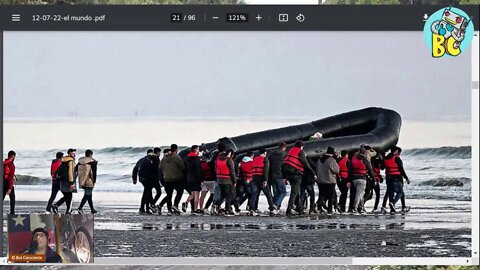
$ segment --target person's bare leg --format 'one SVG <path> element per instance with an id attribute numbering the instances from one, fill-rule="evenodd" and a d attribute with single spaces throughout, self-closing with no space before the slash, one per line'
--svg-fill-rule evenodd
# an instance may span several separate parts
<path id="1" fill-rule="evenodd" d="M 194 199 L 194 211 L 197 211 L 198 210 L 199 202 L 199 193 L 198 191 L 194 191 L 193 193 Z"/>
<path id="2" fill-rule="evenodd" d="M 194 198 L 193 191 L 192 194 L 191 193 L 187 199 L 186 198 L 185 204 L 189 205 L 187 204 L 190 203 L 190 200 L 191 202 Z"/>
<path id="3" fill-rule="evenodd" d="M 206 196 L 208 192 L 209 191 L 201 191 L 201 195 L 199 200 L 199 204 L 200 210 L 204 210 L 204 201 Z"/>

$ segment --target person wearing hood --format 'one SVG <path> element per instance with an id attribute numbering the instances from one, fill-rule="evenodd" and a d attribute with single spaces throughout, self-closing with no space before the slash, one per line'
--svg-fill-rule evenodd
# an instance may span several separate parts
<path id="1" fill-rule="evenodd" d="M 204 212 L 199 210 L 199 196 L 202 189 L 202 179 L 203 173 L 201 164 L 201 160 L 199 154 L 199 145 L 193 145 L 185 160 L 187 189 L 191 191 L 191 193 L 187 199 L 182 205 L 182 209 L 185 209 L 188 204 L 193 200 L 194 204 L 193 210 L 192 214 L 200 214 Z"/>
<path id="2" fill-rule="evenodd" d="M 364 213 L 363 208 L 364 195 L 368 177 L 374 180 L 374 173 L 370 162 L 367 156 L 367 152 L 364 148 L 360 148 L 358 154 L 354 155 L 352 158 L 349 169 L 349 176 L 352 180 L 352 182 L 355 187 L 356 192 L 352 211 L 358 211 L 358 213 Z"/>
<path id="3" fill-rule="evenodd" d="M 405 205 L 405 197 L 403 189 L 403 180 L 404 178 L 409 185 L 410 181 L 404 169 L 403 162 L 400 157 L 402 150 L 399 146 L 395 146 L 391 148 L 389 155 L 386 156 L 383 162 L 383 166 L 386 172 L 387 192 L 389 195 L 390 206 L 391 212 L 396 213 L 395 204 L 400 200 L 401 200 L 403 212 L 407 212 L 411 209 Z"/>
<path id="4" fill-rule="evenodd" d="M 335 149 L 329 146 L 325 154 L 321 156 L 317 163 L 317 181 L 319 185 L 319 201 L 321 205 L 324 202 L 328 201 L 327 210 L 328 215 L 333 213 L 332 208 L 334 204 L 335 196 L 336 191 L 335 188 L 337 182 L 337 178 L 340 172 L 339 166 L 335 158 Z M 320 206 L 319 204 L 319 209 L 321 209 Z"/>
<path id="5" fill-rule="evenodd" d="M 45 254 L 45 263 L 63 263 L 62 257 L 53 251 L 49 246 L 50 239 L 48 231 L 43 228 L 39 227 L 34 230 L 31 237 L 29 247 L 20 253 L 23 254 Z"/>
<path id="6" fill-rule="evenodd" d="M 56 177 L 60 182 L 60 189 L 63 195 L 63 197 L 56 203 L 52 205 L 52 210 L 55 214 L 58 213 L 58 207 L 65 203 L 66 203 L 66 214 L 70 214 L 70 210 L 72 205 L 72 192 L 76 192 L 75 187 L 76 172 L 75 159 L 76 153 L 76 149 L 71 148 L 67 150 L 67 156 L 62 158 L 62 163 L 57 171 Z"/>
<path id="7" fill-rule="evenodd" d="M 251 195 L 251 183 L 253 179 L 253 165 L 252 167 L 254 154 L 252 151 L 248 151 L 242 159 L 242 160 L 239 164 L 239 180 L 236 185 L 236 197 L 234 205 L 236 213 L 240 213 L 240 207 Z"/>
<path id="8" fill-rule="evenodd" d="M 277 210 L 279 210 L 284 199 L 287 193 L 286 188 L 286 180 L 282 173 L 282 167 L 283 161 L 286 157 L 286 153 L 287 143 L 283 142 L 279 144 L 278 148 L 271 153 L 268 158 L 270 165 L 270 169 L 269 176 L 272 184 L 273 192 L 273 202 Z"/>
<path id="9" fill-rule="evenodd" d="M 234 153 L 232 149 L 227 149 L 225 153 L 225 151 L 220 151 L 215 161 L 216 176 L 218 185 L 218 197 L 214 199 L 214 213 L 219 213 L 222 202 L 225 201 L 225 215 L 230 216 L 234 215 L 231 206 L 233 192 L 233 188 L 236 183 L 236 177 L 234 161 L 232 159 L 233 153 Z"/>
<path id="10" fill-rule="evenodd" d="M 98 212 L 94 208 L 92 194 L 93 196 L 93 189 L 96 183 L 97 171 L 97 161 L 93 157 L 93 150 L 85 150 L 85 157 L 83 157 L 78 160 L 77 169 L 79 184 L 82 189 L 84 189 L 84 195 L 78 208 L 78 212 L 82 214 L 83 212 L 82 208 L 87 201 L 90 208 L 91 213 L 94 214 Z"/>
<path id="11" fill-rule="evenodd" d="M 291 186 L 291 190 L 287 208 L 286 213 L 288 216 L 296 214 L 294 213 L 293 206 L 296 200 L 297 196 L 299 196 L 302 176 L 306 170 L 310 171 L 314 175 L 315 181 L 317 177 L 315 173 L 307 161 L 305 152 L 303 150 L 304 142 L 299 140 L 294 143 L 296 144 L 288 152 L 283 162 L 282 170 L 285 174 L 286 179 L 287 179 Z"/>
<path id="12" fill-rule="evenodd" d="M 180 156 L 178 156 L 178 147 L 176 144 L 172 144 L 170 148 L 170 153 L 164 156 L 160 163 L 160 167 L 162 171 L 163 178 L 165 182 L 165 190 L 167 194 L 167 206 L 169 214 L 171 214 L 173 209 L 173 211 L 178 214 L 180 213 L 178 206 L 180 202 L 183 195 L 184 189 L 184 170 L 185 168 L 184 163 Z M 174 189 L 176 192 L 176 196 L 172 207 L 172 198 Z"/>
<path id="13" fill-rule="evenodd" d="M 5 197 L 8 195 L 10 199 L 10 214 L 15 214 L 15 192 L 14 188 L 15 174 L 15 168 L 14 162 L 16 157 L 16 153 L 12 150 L 8 152 L 7 157 L 3 162 L 3 200 L 5 200 Z"/>

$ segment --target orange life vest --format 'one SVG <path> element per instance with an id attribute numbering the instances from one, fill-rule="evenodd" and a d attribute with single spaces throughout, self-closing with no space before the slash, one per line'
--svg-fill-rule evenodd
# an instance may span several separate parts
<path id="1" fill-rule="evenodd" d="M 395 161 L 396 156 L 392 156 L 389 158 L 384 160 L 384 163 L 386 171 L 386 175 L 401 175 L 401 173 L 397 164 Z"/>
<path id="2" fill-rule="evenodd" d="M 304 169 L 304 167 L 302 163 L 300 162 L 299 155 L 302 150 L 298 147 L 292 147 L 288 152 L 283 162 L 285 164 L 289 165 L 303 173 Z"/>
<path id="3" fill-rule="evenodd" d="M 202 176 L 204 181 L 209 181 L 214 180 L 213 177 L 212 171 L 209 164 L 205 161 L 202 161 L 201 164 L 202 172 Z"/>
<path id="4" fill-rule="evenodd" d="M 352 159 L 353 174 L 359 176 L 363 176 L 367 175 L 367 168 L 363 161 L 363 160 L 360 159 L 355 155 Z"/>
<path id="5" fill-rule="evenodd" d="M 253 161 L 244 162 L 242 161 L 239 166 L 240 174 L 240 178 L 245 181 L 249 182 L 252 181 L 253 173 Z"/>
<path id="6" fill-rule="evenodd" d="M 252 172 L 253 176 L 262 176 L 265 174 L 263 173 L 264 167 L 264 161 L 265 157 L 261 156 L 258 156 L 254 157 L 252 165 Z"/>
<path id="7" fill-rule="evenodd" d="M 340 177 L 344 179 L 348 178 L 348 170 L 347 163 L 348 159 L 346 158 L 342 158 L 338 163 L 340 171 L 339 173 Z"/>
<path id="8" fill-rule="evenodd" d="M 227 165 L 227 160 L 229 159 L 222 160 L 221 161 L 219 157 L 217 157 L 215 165 L 217 178 L 224 179 L 230 179 L 230 170 L 228 166 Z"/>

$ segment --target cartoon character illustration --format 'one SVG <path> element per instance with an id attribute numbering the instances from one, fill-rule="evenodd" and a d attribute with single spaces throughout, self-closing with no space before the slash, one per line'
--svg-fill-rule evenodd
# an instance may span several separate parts
<path id="1" fill-rule="evenodd" d="M 451 10 L 451 7 L 444 9 L 441 20 L 437 20 L 432 23 L 431 28 L 432 33 L 442 36 L 447 40 L 451 37 L 455 38 L 454 46 L 455 48 L 459 48 L 460 44 L 465 37 L 465 31 L 467 27 L 471 20 L 471 18 L 467 18 Z"/>

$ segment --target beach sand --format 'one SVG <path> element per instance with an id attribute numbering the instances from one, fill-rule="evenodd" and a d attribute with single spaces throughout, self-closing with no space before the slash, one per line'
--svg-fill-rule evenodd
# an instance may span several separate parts
<path id="1" fill-rule="evenodd" d="M 421 200 L 407 199 L 407 204 L 413 208 L 409 213 L 392 215 L 322 215 L 295 217 L 252 217 L 244 215 L 231 217 L 213 216 L 191 216 L 188 211 L 178 216 L 156 215 L 146 216 L 137 214 L 141 193 L 118 193 L 96 192 L 94 196 L 99 213 L 95 215 L 95 257 L 162 257 L 179 256 L 198 257 L 221 256 L 257 256 L 354 257 L 471 257 L 471 221 L 470 216 L 471 202 L 463 201 Z M 42 213 L 46 203 L 32 192 L 24 191 L 19 197 L 17 213 Z M 74 208 L 78 206 L 80 193 L 74 199 Z M 260 209 L 266 208 L 262 197 Z M 367 210 L 371 208 L 371 200 L 366 205 Z"/>

